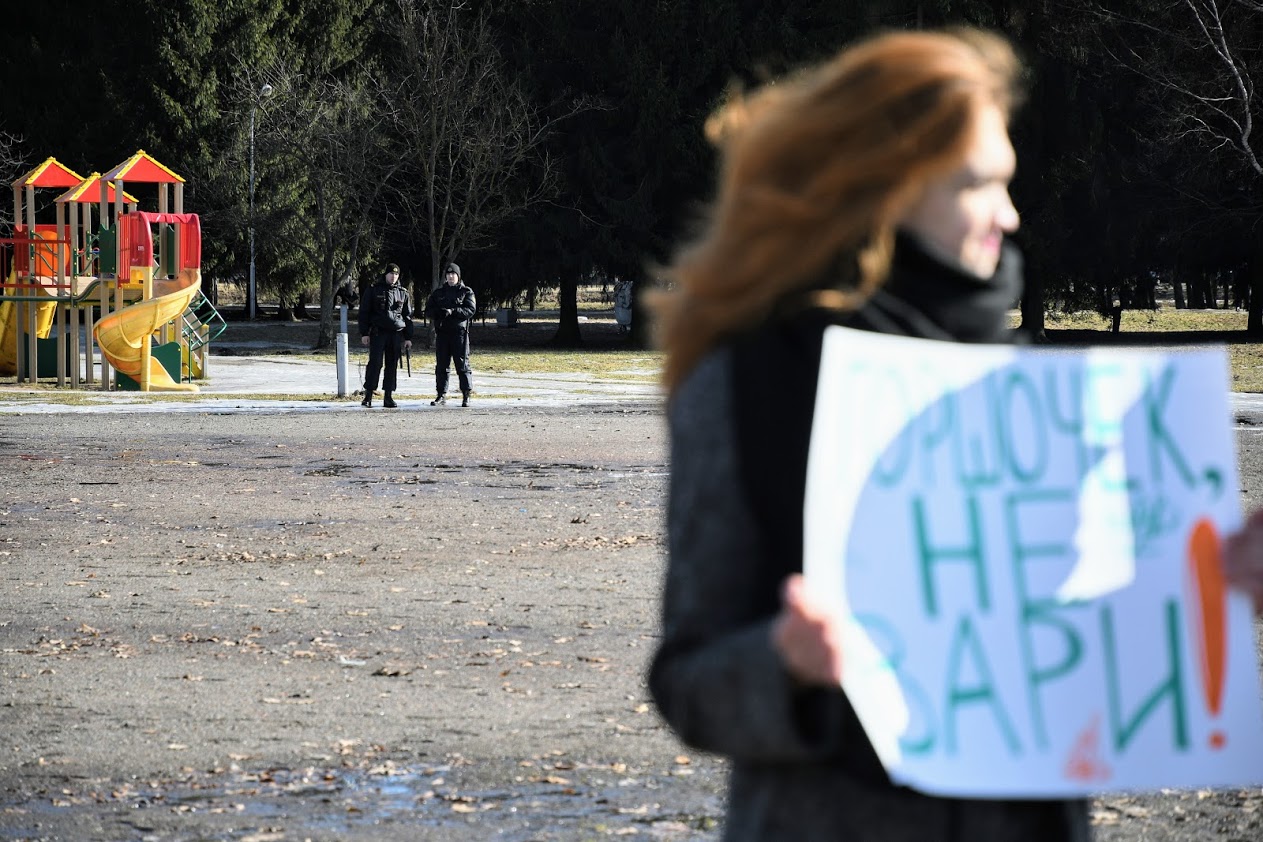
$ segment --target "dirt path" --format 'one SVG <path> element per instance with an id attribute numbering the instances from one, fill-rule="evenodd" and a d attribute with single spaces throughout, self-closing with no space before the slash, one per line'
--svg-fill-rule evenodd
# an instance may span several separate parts
<path id="1" fill-rule="evenodd" d="M 575 407 L 441 412 L 150 414 L 5 416 L 0 434 L 0 839 L 303 840 L 717 838 L 724 764 L 683 750 L 650 710 L 642 676 L 655 639 L 666 465 L 661 416 L 656 407 Z M 1102 839 L 1261 839 L 1263 797 L 1256 791 L 1103 801 L 1097 813 Z M 1258 477 L 1258 449 L 1243 437 L 1245 467 Z"/>

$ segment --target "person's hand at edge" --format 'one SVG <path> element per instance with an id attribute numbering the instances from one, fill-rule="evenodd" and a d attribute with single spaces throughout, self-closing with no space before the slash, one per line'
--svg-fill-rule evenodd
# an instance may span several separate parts
<path id="1" fill-rule="evenodd" d="M 361 344 L 367 347 L 370 343 L 370 337 L 366 335 L 361 337 Z"/>
<path id="2" fill-rule="evenodd" d="M 1263 508 L 1249 515 L 1243 528 L 1225 539 L 1223 549 L 1223 572 L 1228 585 L 1251 596 L 1256 614 L 1263 614 Z"/>
<path id="3" fill-rule="evenodd" d="M 773 625 L 772 634 L 773 644 L 791 676 L 805 685 L 837 686 L 841 683 L 843 662 L 842 641 L 842 624 L 839 618 L 825 606 L 808 594 L 802 574 L 794 574 L 787 579 L 782 590 L 782 608 Z"/>

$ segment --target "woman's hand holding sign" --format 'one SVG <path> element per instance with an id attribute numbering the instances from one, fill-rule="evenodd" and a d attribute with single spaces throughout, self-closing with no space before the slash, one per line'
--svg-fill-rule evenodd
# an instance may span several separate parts
<path id="1" fill-rule="evenodd" d="M 839 617 L 826 606 L 809 594 L 802 575 L 796 574 L 786 580 L 782 593 L 782 609 L 774 622 L 772 632 L 773 643 L 791 676 L 805 685 L 839 686 L 842 678 L 842 623 Z"/>
<path id="2" fill-rule="evenodd" d="M 773 642 L 789 673 L 797 680 L 806 685 L 838 686 L 842 676 L 842 625 L 838 617 L 825 605 L 808 593 L 802 575 L 793 575 L 786 580 L 782 595 L 782 609 L 774 623 L 772 632 Z M 1223 547 L 1224 574 L 1227 584 L 1250 595 L 1257 613 L 1263 616 L 1263 508 L 1250 516 L 1241 530 L 1225 539 Z"/>
<path id="3" fill-rule="evenodd" d="M 1241 531 L 1227 537 L 1223 547 L 1223 565 L 1225 578 L 1230 586 L 1246 593 L 1252 598 L 1256 613 L 1263 614 L 1263 510 L 1258 510 L 1250 515 Z"/>

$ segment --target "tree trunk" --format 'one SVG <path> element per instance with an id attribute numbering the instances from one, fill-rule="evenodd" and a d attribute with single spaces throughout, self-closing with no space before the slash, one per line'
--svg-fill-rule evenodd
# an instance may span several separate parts
<path id="1" fill-rule="evenodd" d="M 345 287 L 349 288 L 353 281 L 352 272 L 359 260 L 358 253 L 359 236 L 357 233 L 352 239 L 349 256 L 344 269 L 339 269 L 331 256 L 326 263 L 326 281 L 322 278 L 320 308 L 320 329 L 313 350 L 322 350 L 333 347 L 336 335 L 341 329 L 341 307 L 335 306 L 336 291 Z M 350 332 L 349 313 L 348 307 L 348 332 Z"/>
<path id="2" fill-rule="evenodd" d="M 207 275 L 203 275 L 201 281 L 201 291 L 207 300 L 214 306 L 218 307 L 217 280 Z"/>
<path id="3" fill-rule="evenodd" d="M 313 350 L 325 350 L 334 346 L 334 340 L 340 326 L 340 306 L 333 308 L 333 317 L 327 321 L 322 319 L 317 338 L 313 346 Z M 348 323 L 348 331 L 351 329 Z"/>
<path id="4" fill-rule="evenodd" d="M 1107 283 L 1102 281 L 1095 284 L 1098 291 L 1100 312 L 1105 313 L 1111 313 L 1117 304 L 1113 290 Z"/>
<path id="5" fill-rule="evenodd" d="M 652 334 L 649 310 L 644 305 L 641 292 L 647 286 L 645 279 L 639 278 L 633 287 L 632 306 L 632 321 L 630 326 L 629 345 L 637 349 L 646 349 L 652 346 Z"/>
<path id="6" fill-rule="evenodd" d="M 1045 311 L 1043 297 L 1043 285 L 1041 280 L 1028 278 L 1026 288 L 1020 302 L 1021 321 L 1018 330 L 1034 343 L 1042 343 L 1047 341 L 1045 330 Z"/>
<path id="7" fill-rule="evenodd" d="M 1188 306 L 1192 309 L 1203 309 L 1205 304 L 1202 279 L 1195 275 L 1188 283 Z"/>
<path id="8" fill-rule="evenodd" d="M 1175 307 L 1178 309 L 1186 309 L 1188 305 L 1185 296 L 1183 282 L 1177 277 L 1173 279 L 1172 284 Z"/>
<path id="9" fill-rule="evenodd" d="M 1245 270 L 1248 274 L 1250 289 L 1247 324 L 1247 332 L 1250 336 L 1259 337 L 1263 336 L 1263 247 L 1256 246 L 1251 258 Z"/>
<path id="10" fill-rule="evenodd" d="M 442 268 L 441 264 L 442 260 L 437 247 L 431 247 L 431 279 L 429 287 L 426 291 L 427 298 L 429 293 L 437 289 L 443 281 Z"/>
<path id="11" fill-rule="evenodd" d="M 320 310 L 320 326 L 313 350 L 324 350 L 333 347 L 336 335 L 341 327 L 341 306 L 335 306 L 333 295 L 326 302 L 322 293 L 322 300 Z M 343 282 L 349 284 L 350 279 L 348 274 Z M 348 320 L 348 331 L 350 331 L 350 325 Z"/>
<path id="12" fill-rule="evenodd" d="M 310 313 L 308 309 L 308 292 L 303 292 L 298 294 L 294 310 L 294 316 L 295 320 L 314 320 L 317 318 Z"/>
<path id="13" fill-rule="evenodd" d="M 582 347 L 583 341 L 579 328 L 577 306 L 577 281 L 573 275 L 566 273 L 561 278 L 559 290 L 559 305 L 560 311 L 558 329 L 551 342 L 554 347 L 571 348 Z"/>

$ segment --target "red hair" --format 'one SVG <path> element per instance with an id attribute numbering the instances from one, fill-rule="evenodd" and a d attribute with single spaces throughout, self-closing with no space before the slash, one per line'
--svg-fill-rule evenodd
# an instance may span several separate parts
<path id="1" fill-rule="evenodd" d="M 719 341 L 766 318 L 779 301 L 818 282 L 838 266 L 845 287 L 817 295 L 820 303 L 840 309 L 855 308 L 883 283 L 888 272 L 896 224 L 929 182 L 948 173 L 962 160 L 976 111 L 985 104 L 997 105 L 1007 117 L 1014 103 L 1018 61 L 1002 38 L 973 29 L 944 32 L 905 32 L 880 35 L 851 47 L 823 65 L 732 102 L 709 118 L 705 132 L 722 153 L 718 191 L 702 236 L 682 250 L 665 273 L 675 290 L 655 298 L 661 339 L 667 353 L 664 380 L 673 390 L 703 355 Z"/>

